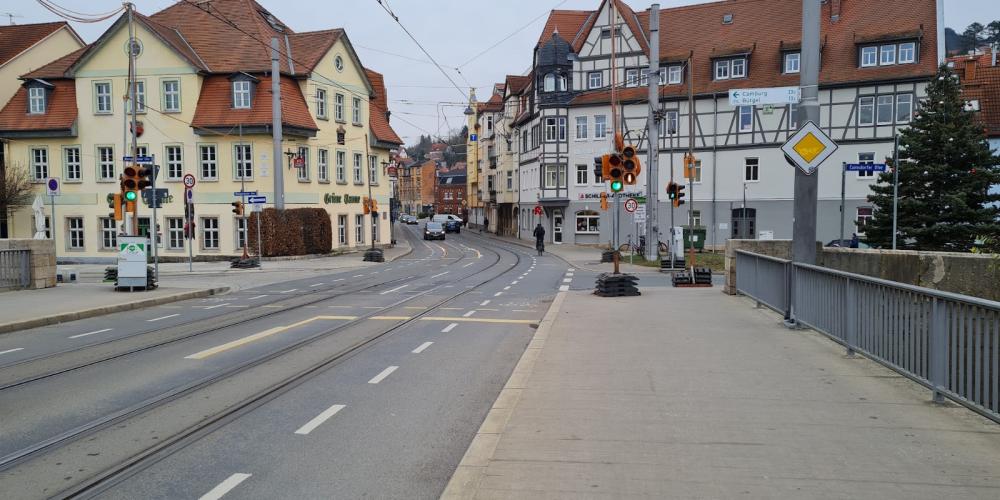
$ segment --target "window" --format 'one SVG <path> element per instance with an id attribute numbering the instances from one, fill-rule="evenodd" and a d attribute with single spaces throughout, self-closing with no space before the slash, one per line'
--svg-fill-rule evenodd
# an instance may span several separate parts
<path id="1" fill-rule="evenodd" d="M 342 183 L 346 183 L 346 152 L 342 151 L 336 151 L 336 178 L 337 182 Z"/>
<path id="2" fill-rule="evenodd" d="M 566 117 L 557 117 L 558 137 L 558 141 L 567 141 L 567 121 Z"/>
<path id="3" fill-rule="evenodd" d="M 588 182 L 588 165 L 576 165 L 576 176 L 575 185 L 586 185 Z"/>
<path id="4" fill-rule="evenodd" d="M 759 158 L 745 158 L 745 175 L 744 180 L 747 182 L 752 182 L 759 181 Z"/>
<path id="5" fill-rule="evenodd" d="M 896 52 L 896 45 L 881 45 L 879 53 L 880 51 L 879 65 L 890 65 L 895 64 Z"/>
<path id="6" fill-rule="evenodd" d="M 549 73 L 544 76 L 543 83 L 543 92 L 551 92 L 555 91 L 555 73 Z"/>
<path id="7" fill-rule="evenodd" d="M 876 117 L 876 121 L 879 125 L 892 123 L 893 115 L 893 95 L 881 95 L 877 97 Z"/>
<path id="8" fill-rule="evenodd" d="M 184 219 L 180 217 L 167 217 L 167 241 L 168 249 L 174 250 L 183 249 L 184 247 Z"/>
<path id="9" fill-rule="evenodd" d="M 567 77 L 564 75 L 558 75 L 557 80 L 557 87 L 559 91 L 563 91 L 563 92 L 567 90 Z"/>
<path id="10" fill-rule="evenodd" d="M 163 105 L 163 112 L 180 112 L 181 108 L 180 101 L 180 84 L 179 80 L 164 80 L 162 83 Z"/>
<path id="11" fill-rule="evenodd" d="M 784 55 L 784 73 L 800 73 L 800 52 L 791 52 Z"/>
<path id="12" fill-rule="evenodd" d="M 335 120 L 342 122 L 344 121 L 344 95 L 339 93 L 335 94 Z"/>
<path id="13" fill-rule="evenodd" d="M 356 239 L 356 244 L 360 245 L 364 244 L 364 218 L 363 214 L 355 214 L 355 225 L 356 229 L 355 233 Z"/>
<path id="14" fill-rule="evenodd" d="M 68 147 L 63 149 L 64 156 L 65 174 L 67 182 L 74 181 L 80 181 L 82 178 L 81 158 L 80 147 Z"/>
<path id="15" fill-rule="evenodd" d="M 202 245 L 203 249 L 212 250 L 219 250 L 219 227 L 218 218 L 210 217 L 201 217 L 202 233 Z"/>
<path id="16" fill-rule="evenodd" d="M 84 248 L 84 222 L 82 217 L 70 217 L 66 219 L 67 223 L 68 240 L 68 246 L 70 249 L 81 250 Z"/>
<path id="17" fill-rule="evenodd" d="M 905 93 L 896 95 L 896 123 L 907 123 L 911 120 L 913 107 L 913 94 Z"/>
<path id="18" fill-rule="evenodd" d="M 602 72 L 598 71 L 588 73 L 588 89 L 596 89 L 602 87 L 603 83 Z"/>
<path id="19" fill-rule="evenodd" d="M 798 115 L 798 104 L 789 104 L 788 109 L 788 119 L 789 129 L 794 130 L 798 128 L 798 122 L 799 124 Z"/>
<path id="20" fill-rule="evenodd" d="M 338 215 L 338 239 L 339 245 L 347 245 L 347 215 Z"/>
<path id="21" fill-rule="evenodd" d="M 668 76 L 667 81 L 668 84 L 680 84 L 682 80 L 682 76 L 683 72 L 682 67 L 678 65 L 668 66 L 667 72 Z"/>
<path id="22" fill-rule="evenodd" d="M 100 218 L 101 228 L 101 249 L 117 249 L 117 232 L 116 221 L 112 218 Z"/>
<path id="23" fill-rule="evenodd" d="M 691 213 L 692 222 L 693 226 L 698 227 L 702 226 L 701 210 L 692 210 Z"/>
<path id="24" fill-rule="evenodd" d="M 343 71 L 344 67 L 343 59 L 340 55 L 336 55 L 338 56 L 335 56 L 334 63 L 335 69 L 339 72 Z"/>
<path id="25" fill-rule="evenodd" d="M 250 180 L 253 178 L 252 155 L 252 144 L 236 144 L 234 147 L 234 152 L 235 166 L 236 170 L 234 180 Z"/>
<path id="26" fill-rule="evenodd" d="M 449 201 L 453 200 L 453 193 L 450 191 L 445 191 L 443 194 L 443 198 L 444 200 Z"/>
<path id="27" fill-rule="evenodd" d="M 858 234 L 864 234 L 866 230 L 868 224 L 873 218 L 873 207 L 858 207 L 856 221 Z"/>
<path id="28" fill-rule="evenodd" d="M 179 180 L 183 177 L 182 146 L 171 145 L 173 146 L 165 146 L 166 168 L 167 180 Z"/>
<path id="29" fill-rule="evenodd" d="M 544 188 L 549 189 L 566 188 L 566 169 L 565 165 L 550 164 L 544 166 Z"/>
<path id="30" fill-rule="evenodd" d="M 248 220 L 243 217 L 237 217 L 235 220 L 235 235 L 236 249 L 241 249 L 247 246 L 248 240 Z"/>
<path id="31" fill-rule="evenodd" d="M 583 140 L 587 139 L 588 135 L 588 119 L 585 115 L 580 117 L 576 117 L 576 140 Z"/>
<path id="32" fill-rule="evenodd" d="M 607 119 L 606 115 L 595 115 L 595 135 L 594 133 L 595 139 L 602 139 L 606 137 L 607 133 Z"/>
<path id="33" fill-rule="evenodd" d="M 665 115 L 665 119 L 663 123 L 663 130 L 666 136 L 675 136 L 678 132 L 678 125 L 679 115 L 678 111 L 666 111 Z"/>
<path id="34" fill-rule="evenodd" d="M 694 172 L 694 176 L 693 181 L 695 183 L 701 183 L 702 178 L 701 177 L 702 173 L 702 169 L 701 160 L 695 160 L 693 168 Z"/>
<path id="35" fill-rule="evenodd" d="M 356 125 L 361 125 L 361 99 L 355 96 L 352 100 L 352 123 Z"/>
<path id="36" fill-rule="evenodd" d="M 507 171 L 506 174 L 506 187 L 508 191 L 513 191 L 513 171 Z"/>
<path id="37" fill-rule="evenodd" d="M 861 50 L 861 67 L 872 67 L 877 65 L 877 47 L 870 46 L 868 47 L 863 47 Z"/>
<path id="38" fill-rule="evenodd" d="M 353 157 L 353 180 L 355 184 L 363 184 L 362 171 L 363 155 L 359 153 L 355 153 Z"/>
<path id="39" fill-rule="evenodd" d="M 95 100 L 95 112 L 99 114 L 108 114 L 112 113 L 112 97 L 111 82 L 94 82 Z"/>
<path id="40" fill-rule="evenodd" d="M 309 147 L 299 147 L 297 150 L 297 156 L 303 160 L 303 166 L 297 169 L 297 181 L 309 181 Z"/>
<path id="41" fill-rule="evenodd" d="M 874 164 L 875 154 L 873 151 L 869 153 L 858 153 L 858 163 L 865 164 Z M 874 177 L 874 171 L 858 171 L 857 173 L 859 178 L 869 178 Z"/>
<path id="42" fill-rule="evenodd" d="M 638 69 L 633 68 L 631 69 L 627 69 L 625 73 L 626 87 L 634 87 L 638 85 Z"/>
<path id="43" fill-rule="evenodd" d="M 858 126 L 874 125 L 874 108 L 875 98 L 871 96 L 859 97 L 858 114 Z"/>
<path id="44" fill-rule="evenodd" d="M 217 151 L 215 145 L 199 145 L 200 167 L 200 175 L 203 180 L 217 180 L 218 176 L 217 159 Z"/>
<path id="45" fill-rule="evenodd" d="M 371 234 L 372 242 L 376 243 L 380 241 L 379 234 L 379 220 L 377 216 L 373 216 L 371 219 Z"/>
<path id="46" fill-rule="evenodd" d="M 317 88 L 316 93 L 316 110 L 317 118 L 324 119 L 328 119 L 327 112 L 327 94 L 325 89 Z"/>
<path id="47" fill-rule="evenodd" d="M 29 108 L 29 113 L 34 114 L 41 114 L 45 113 L 46 103 L 45 104 L 46 92 L 46 88 L 36 86 L 28 88 Z"/>
<path id="48" fill-rule="evenodd" d="M 557 137 L 557 118 L 545 118 L 545 142 L 552 142 L 556 141 Z"/>
<path id="49" fill-rule="evenodd" d="M 116 180 L 115 167 L 115 159 L 113 147 L 109 146 L 99 146 L 97 149 L 98 173 L 98 181 L 112 181 Z"/>
<path id="50" fill-rule="evenodd" d="M 907 64 L 915 62 L 915 55 L 916 47 L 915 42 L 905 42 L 898 45 L 898 64 Z"/>
<path id="51" fill-rule="evenodd" d="M 599 234 L 599 228 L 600 216 L 598 212 L 586 210 L 584 211 L 577 212 L 576 217 L 576 234 Z"/>
<path id="52" fill-rule="evenodd" d="M 751 131 L 753 127 L 753 114 L 754 106 L 738 106 L 739 118 L 739 131 L 744 132 Z"/>
<path id="53" fill-rule="evenodd" d="M 486 125 L 487 135 L 492 135 L 493 131 L 493 116 L 491 115 L 487 115 L 486 118 Z"/>
<path id="54" fill-rule="evenodd" d="M 370 184 L 377 185 L 378 183 L 378 158 L 375 156 L 369 156 L 368 181 Z"/>
<path id="55" fill-rule="evenodd" d="M 146 97 L 145 86 L 145 82 L 141 80 L 135 80 L 135 96 L 137 105 L 136 110 L 137 113 L 145 113 L 146 111 L 145 103 Z M 131 103 L 126 108 L 127 112 L 131 113 Z"/>
<path id="56" fill-rule="evenodd" d="M 251 106 L 251 82 L 246 80 L 232 82 L 233 90 L 233 107 L 237 109 L 249 109 Z"/>
<path id="57" fill-rule="evenodd" d="M 746 58 L 738 58 L 731 61 L 732 74 L 732 78 L 742 78 L 746 77 Z"/>
<path id="58" fill-rule="evenodd" d="M 730 73 L 730 60 L 722 60 L 720 61 L 715 61 L 715 80 L 725 80 L 731 78 Z"/>
<path id="59" fill-rule="evenodd" d="M 321 182 L 329 182 L 330 179 L 329 174 L 329 170 L 328 159 L 329 151 L 325 149 L 317 149 L 317 162 L 318 180 Z"/>

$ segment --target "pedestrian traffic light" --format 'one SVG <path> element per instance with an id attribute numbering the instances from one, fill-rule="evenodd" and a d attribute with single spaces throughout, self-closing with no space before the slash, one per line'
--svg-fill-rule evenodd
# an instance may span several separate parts
<path id="1" fill-rule="evenodd" d="M 685 186 L 681 184 L 674 183 L 670 183 L 667 189 L 671 190 L 669 197 L 672 201 L 673 207 L 678 207 L 685 203 L 683 199 L 685 196 L 684 192 Z"/>
<path id="2" fill-rule="evenodd" d="M 639 158 L 636 153 L 636 147 L 629 145 L 622 148 L 623 166 L 624 171 L 623 176 L 624 185 L 635 185 L 641 169 Z"/>
<path id="3" fill-rule="evenodd" d="M 603 155 L 603 162 L 604 168 L 607 174 L 605 178 L 610 180 L 611 184 L 611 190 L 616 193 L 622 191 L 623 187 L 623 178 L 624 173 L 622 156 L 616 153 Z"/>
<path id="4" fill-rule="evenodd" d="M 370 199 L 366 197 L 364 197 L 362 201 L 363 209 L 363 213 L 367 215 L 371 212 L 370 205 Z"/>
<path id="5" fill-rule="evenodd" d="M 602 210 L 607 210 L 608 208 L 608 197 L 606 192 L 601 192 L 600 195 L 600 206 Z"/>
<path id="6" fill-rule="evenodd" d="M 233 205 L 232 213 L 238 216 L 242 216 L 244 213 L 244 205 L 242 201 L 236 201 L 231 203 L 232 207 Z"/>
<path id="7" fill-rule="evenodd" d="M 123 220 L 122 193 L 113 193 L 110 198 L 109 208 L 113 208 L 113 216 L 114 220 L 119 221 Z"/>

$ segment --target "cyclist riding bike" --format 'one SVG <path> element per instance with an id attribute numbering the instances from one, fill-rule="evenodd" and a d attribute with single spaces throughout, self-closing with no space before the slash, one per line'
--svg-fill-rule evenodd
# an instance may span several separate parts
<path id="1" fill-rule="evenodd" d="M 538 255 L 541 256 L 544 251 L 544 241 L 545 231 L 541 223 L 539 222 L 534 230 L 533 234 L 536 239 L 536 250 L 538 251 Z"/>

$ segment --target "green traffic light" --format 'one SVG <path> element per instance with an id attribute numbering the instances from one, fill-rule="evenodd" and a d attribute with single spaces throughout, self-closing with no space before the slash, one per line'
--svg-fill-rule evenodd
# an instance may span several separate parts
<path id="1" fill-rule="evenodd" d="M 618 192 L 622 191 L 623 187 L 623 183 L 619 180 L 615 180 L 611 182 L 611 190 L 614 192 Z"/>
<path id="2" fill-rule="evenodd" d="M 126 191 L 125 193 L 125 197 L 126 201 L 136 201 L 137 195 L 135 191 Z"/>

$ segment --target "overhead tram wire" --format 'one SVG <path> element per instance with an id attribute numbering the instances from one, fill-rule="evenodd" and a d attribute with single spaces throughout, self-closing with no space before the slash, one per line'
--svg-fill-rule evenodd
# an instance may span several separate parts
<path id="1" fill-rule="evenodd" d="M 569 0 L 561 0 L 549 10 L 539 15 L 487 48 L 478 53 L 455 68 L 457 71 L 503 43 L 530 26 L 543 17 L 550 14 L 551 10 L 555 9 L 566 3 Z"/>
<path id="2" fill-rule="evenodd" d="M 78 12 L 62 7 L 49 0 L 36 0 L 40 5 L 54 14 L 60 17 L 71 21 L 83 23 L 96 23 L 101 22 L 117 15 L 126 9 L 124 5 L 115 10 L 104 13 L 94 14 L 90 14 Z"/>

